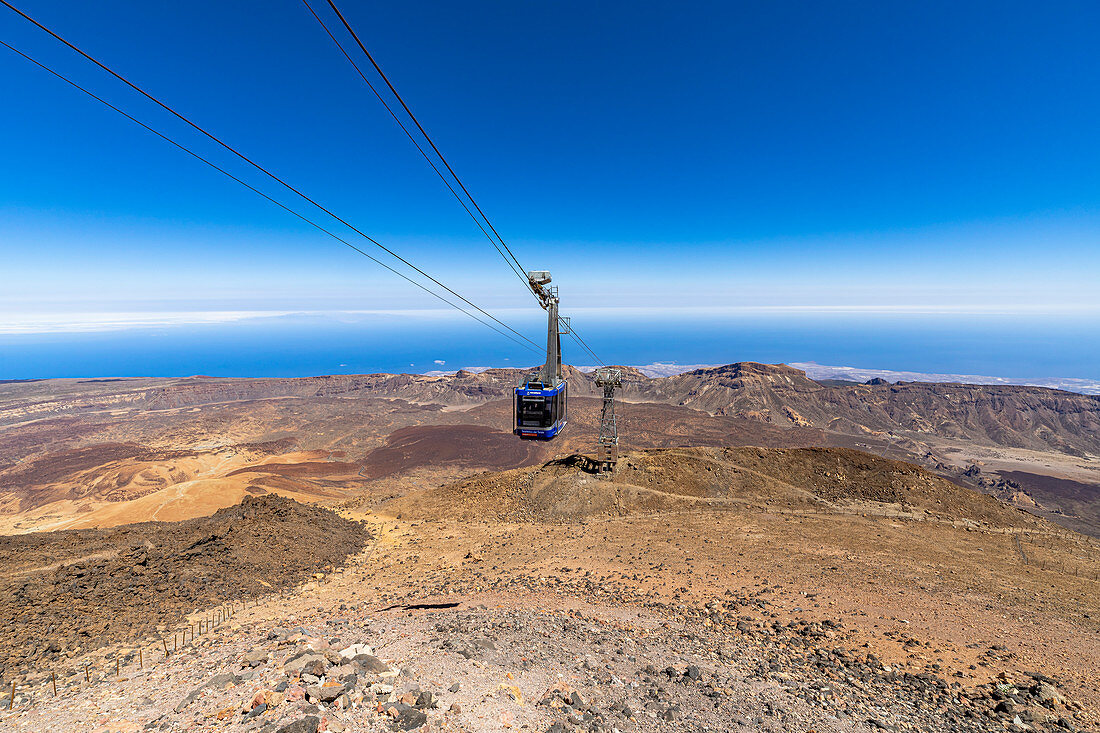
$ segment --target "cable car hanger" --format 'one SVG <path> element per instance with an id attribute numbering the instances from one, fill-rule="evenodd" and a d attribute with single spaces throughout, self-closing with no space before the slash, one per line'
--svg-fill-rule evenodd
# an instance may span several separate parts
<path id="1" fill-rule="evenodd" d="M 539 371 L 526 375 L 514 391 L 514 434 L 525 440 L 553 440 L 568 423 L 568 386 L 562 375 L 562 365 L 560 336 L 564 333 L 569 333 L 569 319 L 558 317 L 559 300 L 557 288 L 549 285 L 551 278 L 549 271 L 532 271 L 527 273 L 529 285 L 548 315 L 546 362 Z"/>

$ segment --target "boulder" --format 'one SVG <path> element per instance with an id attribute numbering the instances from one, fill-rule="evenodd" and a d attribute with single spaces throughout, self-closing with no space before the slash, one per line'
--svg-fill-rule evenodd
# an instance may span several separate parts
<path id="1" fill-rule="evenodd" d="M 387 664 L 375 656 L 367 654 L 360 654 L 353 658 L 353 662 L 365 673 L 372 674 L 377 674 L 391 670 Z"/>
<path id="2" fill-rule="evenodd" d="M 333 702 L 345 692 L 344 686 L 338 683 L 326 683 L 325 685 L 319 686 L 311 686 L 306 689 L 307 696 L 311 699 L 329 703 Z"/>
<path id="3" fill-rule="evenodd" d="M 368 644 L 353 644 L 339 652 L 340 656 L 346 660 L 351 660 L 360 655 L 373 655 L 373 650 Z"/>
<path id="4" fill-rule="evenodd" d="M 275 733 L 317 733 L 320 723 L 320 718 L 316 716 L 305 716 L 278 729 Z"/>
<path id="5" fill-rule="evenodd" d="M 260 650 L 249 652 L 244 656 L 243 661 L 245 664 L 251 667 L 256 667 L 267 663 L 268 659 L 268 653 L 265 651 Z"/>
<path id="6" fill-rule="evenodd" d="M 320 662 L 322 666 L 322 671 L 327 665 L 327 660 L 321 655 L 307 652 L 293 657 L 283 665 L 284 672 L 289 675 L 293 675 L 300 674 L 307 665 L 316 662 Z"/>
<path id="7" fill-rule="evenodd" d="M 1065 700 L 1055 687 L 1045 682 L 1041 682 L 1033 688 L 1033 694 L 1036 700 L 1041 704 L 1049 708 L 1053 708 L 1056 705 L 1064 704 Z"/>

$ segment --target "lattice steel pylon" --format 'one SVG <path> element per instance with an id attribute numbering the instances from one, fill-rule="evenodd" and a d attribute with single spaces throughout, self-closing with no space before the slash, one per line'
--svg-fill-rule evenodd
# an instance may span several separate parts
<path id="1" fill-rule="evenodd" d="M 603 367 L 596 370 L 595 375 L 595 384 L 603 388 L 604 393 L 599 436 L 597 447 L 598 455 L 597 459 L 598 463 L 597 469 L 600 474 L 607 474 L 613 471 L 618 457 L 618 447 L 619 441 L 614 401 L 615 389 L 622 386 L 622 373 L 621 369 L 610 367 Z"/>

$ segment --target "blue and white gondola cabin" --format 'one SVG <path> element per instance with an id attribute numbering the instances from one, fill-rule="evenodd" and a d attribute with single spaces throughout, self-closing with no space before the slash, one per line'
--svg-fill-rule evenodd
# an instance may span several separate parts
<path id="1" fill-rule="evenodd" d="M 540 381 L 530 380 L 515 389 L 514 416 L 514 433 L 523 439 L 534 440 L 551 440 L 564 428 L 568 421 L 568 404 L 567 383 L 563 380 L 556 386 L 547 385 Z"/>
<path id="2" fill-rule="evenodd" d="M 558 314 L 559 301 L 556 288 L 546 287 L 551 281 L 549 272 L 543 271 L 528 272 L 530 285 L 548 316 L 546 362 L 539 371 L 527 375 L 514 390 L 513 433 L 524 440 L 551 440 L 561 432 L 568 422 L 568 403 L 567 384 L 562 374 L 560 338 L 562 321 Z"/>

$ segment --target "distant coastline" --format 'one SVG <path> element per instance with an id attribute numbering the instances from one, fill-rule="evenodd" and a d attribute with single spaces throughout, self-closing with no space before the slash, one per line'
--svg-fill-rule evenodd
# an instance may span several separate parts
<path id="1" fill-rule="evenodd" d="M 789 366 L 802 370 L 813 380 L 840 380 L 860 383 L 875 379 L 883 379 L 889 382 L 910 382 L 955 383 L 983 385 L 1010 385 L 1043 387 L 1082 394 L 1100 396 L 1100 381 L 1080 378 L 1060 377 L 1017 378 L 967 374 L 929 373 L 844 366 L 821 365 L 814 362 L 791 362 Z M 714 368 L 722 364 L 683 364 L 657 362 L 646 365 L 628 365 L 652 378 L 673 376 L 700 369 Z M 429 376 L 454 375 L 458 370 L 432 370 L 423 373 Z M 463 367 L 464 371 L 479 373 L 492 367 Z M 577 366 L 582 371 L 592 371 L 597 368 L 593 366 Z"/>

